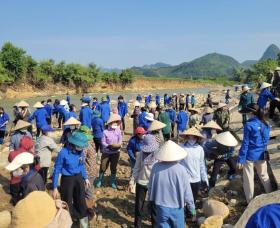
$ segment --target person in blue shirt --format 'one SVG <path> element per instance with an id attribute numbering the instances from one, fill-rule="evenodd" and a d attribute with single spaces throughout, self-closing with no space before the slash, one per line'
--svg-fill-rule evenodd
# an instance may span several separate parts
<path id="1" fill-rule="evenodd" d="M 6 127 L 10 119 L 8 114 L 6 113 L 5 112 L 3 107 L 0 107 L 0 145 L 2 145 L 3 144 L 6 130 Z"/>
<path id="2" fill-rule="evenodd" d="M 110 115 L 110 105 L 105 97 L 103 97 L 101 98 L 100 111 L 101 117 L 104 123 L 105 125 L 109 119 Z"/>
<path id="3" fill-rule="evenodd" d="M 58 99 L 55 99 L 53 106 L 53 115 L 54 115 L 56 119 L 58 119 L 58 115 L 59 115 L 58 109 L 59 103 L 60 103 Z"/>
<path id="4" fill-rule="evenodd" d="M 87 208 L 85 197 L 85 188 L 90 188 L 90 183 L 88 177 L 86 173 L 85 162 L 85 158 L 83 149 L 88 145 L 88 138 L 84 133 L 80 132 L 74 132 L 68 139 L 69 145 L 65 147 L 59 152 L 55 162 L 54 168 L 53 179 L 53 198 L 56 199 L 58 198 L 58 183 L 59 175 L 61 175 L 61 180 L 60 189 L 61 199 L 67 203 L 72 217 L 74 219 L 78 219 L 80 223 L 81 227 L 89 227 L 81 225 L 88 225 Z"/>
<path id="5" fill-rule="evenodd" d="M 186 110 L 190 109 L 189 108 L 190 101 L 190 97 L 189 96 L 191 95 L 187 94 L 186 97 Z"/>
<path id="6" fill-rule="evenodd" d="M 48 125 L 47 120 L 47 118 L 51 118 L 50 117 L 47 112 L 43 105 L 39 102 L 37 102 L 33 107 L 37 109 L 28 119 L 29 122 L 32 122 L 35 118 L 37 130 L 36 137 L 39 137 L 41 133 L 41 128 L 46 125 Z"/>
<path id="7" fill-rule="evenodd" d="M 141 110 L 141 112 L 139 116 L 139 126 L 144 128 L 147 131 L 150 126 L 152 121 L 151 119 L 149 120 L 146 118 L 148 114 L 146 108 L 142 107 Z"/>
<path id="8" fill-rule="evenodd" d="M 196 99 L 194 94 L 192 94 L 191 99 L 191 105 L 193 109 L 196 103 Z"/>
<path id="9" fill-rule="evenodd" d="M 260 91 L 259 97 L 257 102 L 258 106 L 262 109 L 265 109 L 266 107 L 267 101 L 269 100 L 274 101 L 276 99 L 272 93 L 270 92 L 269 88 L 271 85 L 271 84 L 264 82 L 263 82 L 260 88 L 261 92 Z"/>
<path id="10" fill-rule="evenodd" d="M 177 125 L 177 140 L 180 134 L 181 133 L 187 129 L 188 117 L 188 115 L 184 110 L 180 109 L 178 114 L 177 115 L 176 121 Z"/>
<path id="11" fill-rule="evenodd" d="M 168 105 L 168 101 L 169 99 L 168 94 L 164 94 L 163 100 L 164 102 L 164 106 L 167 106 Z"/>
<path id="12" fill-rule="evenodd" d="M 156 99 L 155 97 L 156 101 L 156 104 L 159 108 L 160 104 L 160 95 L 158 94 L 156 94 Z"/>
<path id="13" fill-rule="evenodd" d="M 150 99 L 149 95 L 146 95 L 145 98 L 145 106 L 148 107 L 150 103 L 150 101 L 149 97 Z"/>
<path id="14" fill-rule="evenodd" d="M 130 138 L 127 146 L 127 150 L 129 158 L 129 160 L 131 168 L 131 174 L 134 167 L 136 160 L 136 154 L 141 151 L 141 147 L 143 142 L 144 134 L 147 132 L 141 127 L 137 127 L 135 131 L 135 135 Z"/>
<path id="15" fill-rule="evenodd" d="M 89 106 L 90 102 L 90 97 L 89 100 L 85 99 L 83 99 L 82 107 L 80 111 L 79 117 L 81 124 L 86 126 L 91 129 L 92 112 L 92 110 Z"/>
<path id="16" fill-rule="evenodd" d="M 101 154 L 102 140 L 104 128 L 104 123 L 102 119 L 101 120 L 101 115 L 99 111 L 95 110 L 93 112 L 92 124 L 92 128 L 93 138 L 95 144 L 95 148 L 97 155 L 97 164 L 100 164 L 101 162 Z"/>
<path id="17" fill-rule="evenodd" d="M 142 100 L 142 97 L 139 93 L 136 98 L 136 99 L 140 104 Z"/>
<path id="18" fill-rule="evenodd" d="M 175 137 L 174 136 L 174 131 L 176 119 L 176 111 L 174 109 L 172 104 L 169 104 L 167 109 L 166 110 L 166 111 L 168 114 L 171 121 L 171 138 Z"/>
<path id="19" fill-rule="evenodd" d="M 92 105 L 92 109 L 95 110 L 100 111 L 101 107 L 100 109 L 100 103 L 99 105 L 98 99 L 99 98 L 95 97 L 93 99 Z"/>
<path id="20" fill-rule="evenodd" d="M 68 103 L 69 106 L 71 102 L 71 98 L 68 92 L 67 93 L 66 100 Z"/>
<path id="21" fill-rule="evenodd" d="M 128 106 L 126 102 L 124 100 L 123 96 L 119 96 L 118 99 L 118 113 L 121 117 L 122 123 L 122 127 L 123 129 L 121 130 L 125 130 L 125 117 L 128 112 Z"/>
<path id="22" fill-rule="evenodd" d="M 246 198 L 248 204 L 252 200 L 254 196 L 254 167 L 255 167 L 259 177 L 260 178 L 266 192 L 267 193 L 272 192 L 271 183 L 268 175 L 267 168 L 267 154 L 266 150 L 268 142 L 270 138 L 270 127 L 264 118 L 264 114 L 262 108 L 261 110 L 257 104 L 250 104 L 244 109 L 240 111 L 247 114 L 248 119 L 244 127 L 244 134 L 242 144 L 239 153 L 237 161 L 237 168 L 239 169 L 243 168 L 243 185 Z"/>
<path id="23" fill-rule="evenodd" d="M 46 104 L 44 106 L 50 118 L 47 119 L 48 124 L 51 125 L 51 119 L 53 110 L 52 101 L 51 99 L 48 99 Z"/>

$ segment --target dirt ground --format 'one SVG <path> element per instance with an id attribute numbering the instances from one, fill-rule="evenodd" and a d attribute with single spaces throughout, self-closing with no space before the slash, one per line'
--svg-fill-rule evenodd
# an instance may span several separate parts
<path id="1" fill-rule="evenodd" d="M 109 177 L 111 171 L 107 170 L 104 186 L 98 189 L 94 189 L 94 207 L 95 214 L 91 219 L 91 227 L 133 227 L 134 211 L 134 200 L 135 196 L 127 191 L 127 188 L 130 175 L 130 168 L 128 160 L 128 156 L 125 149 L 132 132 L 132 118 L 126 117 L 127 129 L 125 132 L 123 142 L 123 148 L 118 166 L 117 177 L 118 189 L 116 190 L 109 187 Z M 208 197 L 224 202 L 229 207 L 230 211 L 229 217 L 223 222 L 234 225 L 245 209 L 244 204 L 245 200 L 242 189 L 241 180 L 240 178 L 231 182 L 225 179 L 227 168 L 228 167 L 224 166 L 216 187 L 211 190 Z M 8 138 L 3 146 L 2 145 L 0 156 L 0 211 L 5 210 L 12 210 L 13 206 L 10 204 L 9 185 L 9 173 L 4 168 L 7 163 L 8 148 Z M 232 129 L 239 129 L 242 133 L 241 116 L 235 111 L 232 115 Z M 143 222 L 143 227 L 150 227 L 149 216 L 148 218 L 147 207 L 145 207 L 145 214 Z M 53 133 L 53 137 L 58 140 L 62 132 L 58 130 Z M 203 216 L 201 208 L 201 201 L 198 204 L 198 217 Z M 197 224 L 190 224 L 190 227 L 197 227 Z M 203 99 L 202 97 L 199 101 L 200 105 Z M 209 168 L 211 171 L 211 162 Z M 261 190 L 257 189 L 257 193 Z"/>

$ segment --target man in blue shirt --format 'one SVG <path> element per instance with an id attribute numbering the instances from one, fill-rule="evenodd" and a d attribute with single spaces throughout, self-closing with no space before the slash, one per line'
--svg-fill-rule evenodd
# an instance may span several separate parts
<path id="1" fill-rule="evenodd" d="M 189 108 L 190 98 L 188 93 L 186 96 L 186 110 L 190 109 Z"/>
<path id="2" fill-rule="evenodd" d="M 174 131 L 176 118 L 176 112 L 173 107 L 172 104 L 169 104 L 168 109 L 167 107 L 166 111 L 168 114 L 171 121 L 171 136 L 173 139 L 174 135 Z"/>
<path id="3" fill-rule="evenodd" d="M 159 108 L 160 104 L 160 95 L 158 94 L 156 94 L 156 104 Z"/>
<path id="4" fill-rule="evenodd" d="M 95 110 L 100 111 L 101 107 L 100 109 L 100 103 L 99 105 L 98 99 L 99 98 L 95 97 L 93 99 L 92 105 L 92 109 Z"/>
<path id="5" fill-rule="evenodd" d="M 136 99 L 140 104 L 142 100 L 142 97 L 139 93 L 136 98 Z"/>
<path id="6" fill-rule="evenodd" d="M 123 130 L 125 130 L 125 116 L 128 112 L 128 106 L 126 102 L 124 102 L 124 100 L 123 96 L 119 96 L 118 99 L 118 113 L 121 117 Z"/>
<path id="7" fill-rule="evenodd" d="M 176 121 L 177 125 L 177 139 L 179 138 L 179 134 L 183 132 L 183 131 L 187 129 L 188 117 L 187 113 L 184 110 L 180 109 L 178 114 L 177 117 Z"/>
<path id="8" fill-rule="evenodd" d="M 3 144 L 6 130 L 6 127 L 10 119 L 8 114 L 6 113 L 5 112 L 3 107 L 0 107 L 0 145 Z"/>
<path id="9" fill-rule="evenodd" d="M 89 107 L 90 101 L 91 99 L 89 97 L 85 97 L 82 99 L 82 103 L 83 102 L 81 106 L 82 106 L 81 110 L 80 111 L 79 120 L 80 118 L 81 125 L 85 125 L 86 126 L 90 129 L 91 129 L 92 113 L 92 109 Z"/>
<path id="10" fill-rule="evenodd" d="M 104 128 L 104 123 L 102 119 L 100 118 L 101 116 L 99 111 L 95 110 L 93 112 L 92 124 L 92 128 L 93 138 L 95 144 L 95 148 L 97 155 L 97 164 L 100 164 L 101 160 L 101 154 L 102 140 Z"/>
<path id="11" fill-rule="evenodd" d="M 67 93 L 66 100 L 68 103 L 69 106 L 71 102 L 71 98 L 68 92 Z"/>
<path id="12" fill-rule="evenodd" d="M 49 99 L 47 100 L 47 104 L 45 104 L 45 108 L 50 118 L 47 119 L 48 124 L 51 125 L 51 119 L 53 110 L 52 101 L 53 100 Z"/>
<path id="13" fill-rule="evenodd" d="M 105 125 L 106 123 L 109 119 L 110 115 L 110 105 L 105 97 L 102 97 L 101 100 L 100 109 L 101 117 L 104 123 Z"/>

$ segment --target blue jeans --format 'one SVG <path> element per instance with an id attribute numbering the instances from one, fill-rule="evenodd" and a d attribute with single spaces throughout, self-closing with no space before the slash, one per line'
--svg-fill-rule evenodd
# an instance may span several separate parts
<path id="1" fill-rule="evenodd" d="M 183 228 L 185 227 L 184 208 L 170 208 L 162 206 L 156 205 L 156 210 L 157 228 Z"/>

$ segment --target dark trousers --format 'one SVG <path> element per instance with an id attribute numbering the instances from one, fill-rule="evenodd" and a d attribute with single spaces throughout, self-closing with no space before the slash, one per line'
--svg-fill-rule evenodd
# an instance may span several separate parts
<path id="1" fill-rule="evenodd" d="M 1 130 L 0 133 L 0 144 L 3 144 L 4 143 L 5 131 L 6 130 Z"/>
<path id="2" fill-rule="evenodd" d="M 38 138 L 39 137 L 41 133 L 41 130 L 38 126 L 37 129 L 36 138 Z"/>
<path id="3" fill-rule="evenodd" d="M 145 201 L 146 195 L 148 190 L 146 186 L 141 185 L 137 183 L 136 182 L 136 187 L 135 206 L 135 216 L 134 225 L 136 228 L 140 228 L 142 223 L 143 212 Z M 156 227 L 156 208 L 154 203 L 153 202 L 149 202 L 149 208 L 151 217 L 152 227 Z"/>
<path id="4" fill-rule="evenodd" d="M 167 141 L 170 139 L 170 133 L 168 134 L 163 134 L 164 140 Z"/>
<path id="5" fill-rule="evenodd" d="M 61 181 L 61 186 L 60 191 L 61 195 L 61 199 L 67 203 L 69 207 L 70 213 L 72 217 L 72 218 L 79 219 L 83 218 L 87 216 L 87 208 L 85 198 L 85 186 L 84 181 L 81 174 L 76 174 L 78 175 L 70 176 L 62 176 Z"/>
<path id="6" fill-rule="evenodd" d="M 185 108 L 185 104 L 180 104 L 179 106 L 181 110 L 184 110 Z"/>
<path id="7" fill-rule="evenodd" d="M 280 113 L 280 102 L 276 100 L 274 100 L 270 102 L 269 113 L 269 118 L 273 119 L 272 118 L 274 117 L 275 109 L 277 108 Z"/>
<path id="8" fill-rule="evenodd" d="M 51 117 L 48 117 L 46 120 L 49 126 L 50 124 L 51 126 L 52 118 Z"/>
<path id="9" fill-rule="evenodd" d="M 96 153 L 98 153 L 99 150 L 101 150 L 102 142 L 102 138 L 95 138 L 93 139 L 95 144 Z"/>
<path id="10" fill-rule="evenodd" d="M 41 169 L 37 172 L 42 176 L 42 178 L 44 182 L 45 185 L 47 183 L 47 179 L 48 169 L 50 168 L 46 167 L 44 167 L 40 168 Z"/>
<path id="11" fill-rule="evenodd" d="M 19 200 L 21 199 L 20 190 L 21 190 L 20 187 L 20 183 L 15 183 L 17 184 L 10 184 L 10 193 L 12 197 L 12 200 L 11 198 L 13 205 L 16 205 Z"/>
<path id="12" fill-rule="evenodd" d="M 198 193 L 201 187 L 201 182 L 197 182 L 193 183 L 190 183 L 191 187 L 194 200 L 194 203 L 196 203 L 198 197 Z M 192 212 L 187 208 L 189 207 L 185 206 L 186 217 L 191 218 Z"/>
<path id="13" fill-rule="evenodd" d="M 186 103 L 185 110 L 188 111 L 189 107 L 189 105 L 190 104 Z"/>
<path id="14" fill-rule="evenodd" d="M 110 154 L 102 153 L 101 159 L 100 172 L 101 173 L 105 173 L 110 163 L 110 167 L 111 175 L 116 175 L 116 171 L 118 162 L 119 161 L 120 153 Z"/>
<path id="15" fill-rule="evenodd" d="M 60 113 L 58 119 L 58 128 L 61 128 L 63 119 L 63 117 Z"/>
<path id="16" fill-rule="evenodd" d="M 228 175 L 232 175 L 236 173 L 236 164 L 233 158 L 231 157 L 226 160 L 220 159 L 216 159 L 214 162 L 213 169 L 209 183 L 210 187 L 210 188 L 214 187 L 217 180 L 217 177 L 219 173 L 221 167 L 225 162 L 229 167 Z"/>
<path id="17" fill-rule="evenodd" d="M 125 130 L 125 118 L 123 118 L 125 117 L 121 118 L 122 124 L 122 129 Z"/>
<path id="18" fill-rule="evenodd" d="M 242 122 L 244 126 L 247 121 L 247 115 L 246 114 L 242 114 Z"/>
<path id="19" fill-rule="evenodd" d="M 171 123 L 171 137 L 173 138 L 174 137 L 174 133 L 175 123 Z"/>

